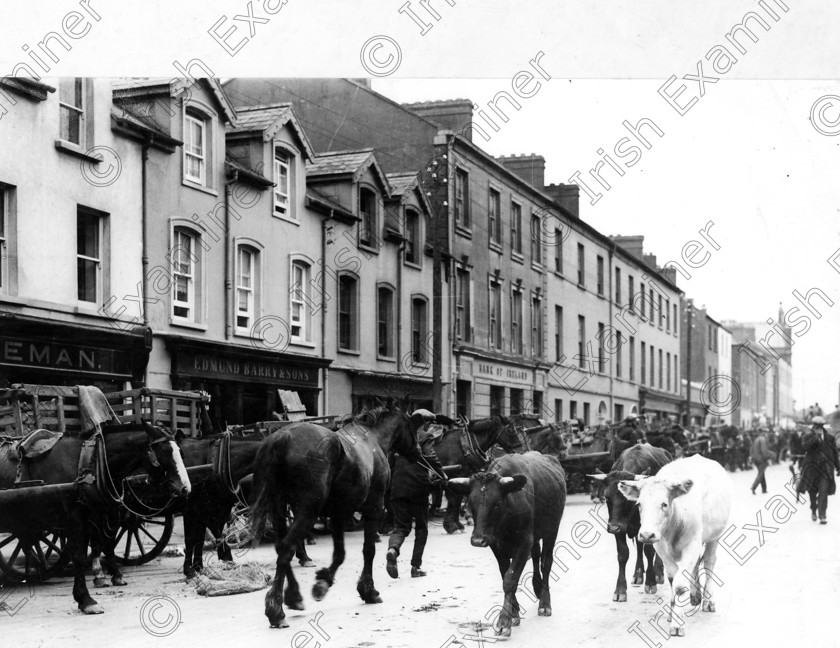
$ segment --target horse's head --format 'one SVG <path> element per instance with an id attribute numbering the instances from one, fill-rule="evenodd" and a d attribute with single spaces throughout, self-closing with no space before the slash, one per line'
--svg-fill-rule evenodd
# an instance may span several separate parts
<path id="1" fill-rule="evenodd" d="M 147 461 L 147 470 L 157 481 L 168 484 L 173 494 L 180 497 L 187 497 L 192 489 L 183 460 L 181 452 L 174 437 L 161 428 L 143 420 L 143 424 L 148 440 L 146 455 Z"/>

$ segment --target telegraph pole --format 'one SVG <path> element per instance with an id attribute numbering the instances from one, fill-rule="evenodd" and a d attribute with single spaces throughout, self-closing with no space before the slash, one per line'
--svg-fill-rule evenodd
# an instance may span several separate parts
<path id="1" fill-rule="evenodd" d="M 691 421 L 691 370 L 692 362 L 691 345 L 693 310 L 693 304 L 688 300 L 686 309 L 687 317 L 687 368 L 686 383 L 687 387 L 686 392 L 686 417 L 685 424 L 687 428 L 690 427 Z"/>

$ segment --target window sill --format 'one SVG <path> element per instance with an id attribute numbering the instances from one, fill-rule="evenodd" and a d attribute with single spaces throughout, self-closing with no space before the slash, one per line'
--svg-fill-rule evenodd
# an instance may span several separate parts
<path id="1" fill-rule="evenodd" d="M 346 355 L 360 356 L 361 352 L 357 350 L 345 349 L 338 348 L 337 351 L 338 353 Z"/>
<path id="2" fill-rule="evenodd" d="M 472 230 L 467 227 L 461 225 L 455 224 L 455 232 L 463 237 L 471 239 L 472 237 Z"/>
<path id="3" fill-rule="evenodd" d="M 300 220 L 287 215 L 283 214 L 273 211 L 272 214 L 273 217 L 297 226 L 301 226 Z"/>
<path id="4" fill-rule="evenodd" d="M 513 251 L 512 250 L 511 254 L 511 258 L 512 260 L 521 264 L 524 264 L 524 256 L 520 253 Z"/>
<path id="5" fill-rule="evenodd" d="M 576 284 L 578 288 L 584 291 L 586 291 L 586 285 L 579 282 Z"/>
<path id="6" fill-rule="evenodd" d="M 80 158 L 90 163 L 97 164 L 104 158 L 91 156 L 81 149 L 81 147 L 70 142 L 58 139 L 60 140 L 55 140 L 55 148 L 61 153 L 63 153 Z"/>
<path id="7" fill-rule="evenodd" d="M 174 317 L 170 317 L 169 322 L 171 326 L 174 326 L 198 330 L 207 331 L 209 327 L 205 324 L 202 324 L 185 319 L 182 319 Z"/>
<path id="8" fill-rule="evenodd" d="M 405 266 L 413 268 L 413 269 L 422 270 L 422 265 L 418 263 L 408 261 L 404 261 Z"/>
<path id="9" fill-rule="evenodd" d="M 218 191 L 207 186 L 199 184 L 186 178 L 182 178 L 182 185 L 202 192 L 210 195 L 218 197 Z"/>
<path id="10" fill-rule="evenodd" d="M 315 343 L 303 340 L 298 340 L 292 339 L 289 343 L 290 346 L 295 346 L 304 348 L 315 349 L 316 345 Z"/>
<path id="11" fill-rule="evenodd" d="M 503 254 L 503 249 L 501 245 L 501 244 L 491 240 L 489 244 L 489 249 L 499 254 Z"/>
<path id="12" fill-rule="evenodd" d="M 561 279 L 565 280 L 565 277 L 563 273 L 562 272 L 555 269 L 554 271 L 553 269 L 553 274 L 557 277 Z"/>
<path id="13" fill-rule="evenodd" d="M 416 376 L 411 370 L 418 369 L 428 371 L 431 367 L 430 363 L 426 362 L 417 362 L 412 360 L 408 366 L 409 372 Z"/>
<path id="14" fill-rule="evenodd" d="M 233 334 L 234 337 L 242 338 L 247 339 L 253 341 L 257 341 L 261 343 L 265 344 L 265 340 L 261 337 L 252 335 L 250 329 L 235 328 Z"/>
<path id="15" fill-rule="evenodd" d="M 72 308 L 73 312 L 78 314 L 98 316 L 103 316 L 99 309 L 104 308 L 94 303 L 90 302 L 79 302 L 76 306 Z"/>
<path id="16" fill-rule="evenodd" d="M 395 357 L 385 356 L 377 354 L 377 357 L 376 357 L 378 361 L 391 362 L 396 362 L 396 358 Z"/>
<path id="17" fill-rule="evenodd" d="M 536 263 L 532 262 L 531 266 L 532 270 L 533 270 L 539 273 L 543 273 L 545 271 L 545 267 L 540 263 Z"/>
<path id="18" fill-rule="evenodd" d="M 369 253 L 378 255 L 380 251 L 378 247 L 374 247 L 368 244 L 363 243 L 358 241 L 357 245 L 359 249 L 365 251 Z"/>

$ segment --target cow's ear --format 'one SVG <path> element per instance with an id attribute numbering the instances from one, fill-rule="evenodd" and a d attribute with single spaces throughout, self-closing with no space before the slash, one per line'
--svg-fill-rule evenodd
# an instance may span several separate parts
<path id="1" fill-rule="evenodd" d="M 637 501 L 639 497 L 641 487 L 639 483 L 632 481 L 623 480 L 618 483 L 618 488 L 625 497 L 627 499 L 631 501 Z"/>
<path id="2" fill-rule="evenodd" d="M 465 496 L 469 494 L 470 490 L 470 478 L 455 478 L 447 480 L 446 484 L 446 489 L 458 495 Z"/>
<path id="3" fill-rule="evenodd" d="M 639 476 L 649 476 L 651 472 L 651 468 L 649 467 L 642 472 L 643 473 L 639 473 Z"/>
<path id="4" fill-rule="evenodd" d="M 671 499 L 687 494 L 691 489 L 693 485 L 693 481 L 690 478 L 679 482 L 674 482 L 669 485 L 669 495 Z"/>
<path id="5" fill-rule="evenodd" d="M 186 435 L 181 428 L 177 428 L 175 433 L 174 438 L 179 445 L 186 437 Z"/>
<path id="6" fill-rule="evenodd" d="M 512 477 L 502 477 L 499 481 L 501 493 L 506 494 L 516 492 L 522 489 L 527 482 L 527 477 L 521 474 L 517 474 Z"/>
<path id="7" fill-rule="evenodd" d="M 607 475 L 600 471 L 598 473 L 594 474 L 587 474 L 587 477 L 590 477 L 591 479 L 603 482 L 607 479 Z"/>

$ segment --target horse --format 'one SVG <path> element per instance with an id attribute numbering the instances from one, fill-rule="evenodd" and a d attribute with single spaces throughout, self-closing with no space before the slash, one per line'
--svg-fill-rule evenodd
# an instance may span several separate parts
<path id="1" fill-rule="evenodd" d="M 363 567 L 356 589 L 364 603 L 380 603 L 382 599 L 374 586 L 372 567 L 375 550 L 376 529 L 383 514 L 385 492 L 391 476 L 387 456 L 392 449 L 412 459 L 420 459 L 416 439 L 417 430 L 426 422 L 449 419 L 436 416 L 426 410 L 418 410 L 409 416 L 396 406 L 384 405 L 356 416 L 352 422 L 336 431 L 308 422 L 296 422 L 273 433 L 262 442 L 254 463 L 255 500 L 251 506 L 251 534 L 255 542 L 260 538 L 267 520 L 271 520 L 275 530 L 276 571 L 273 583 L 265 598 L 265 612 L 271 628 L 288 627 L 282 605 L 298 610 L 303 609 L 301 594 L 290 564 L 295 545 L 303 539 L 321 511 L 330 516 L 333 551 L 331 566 L 317 570 L 312 594 L 316 600 L 322 600 L 334 582 L 335 574 L 345 557 L 343 524 L 347 511 L 361 511 L 364 520 Z M 292 505 L 295 515 L 293 523 L 287 529 L 286 514 L 287 505 Z"/>
<path id="2" fill-rule="evenodd" d="M 69 497 L 57 495 L 61 500 L 41 507 L 31 507 L 29 511 L 14 511 L 21 518 L 15 522 L 25 528 L 49 527 L 68 532 L 67 549 L 72 559 L 74 574 L 73 597 L 84 614 L 99 614 L 105 611 L 90 595 L 85 576 L 88 547 L 91 547 L 95 587 L 107 586 L 99 556 L 104 546 L 106 562 L 112 571 L 112 585 L 125 585 L 113 552 L 113 543 L 108 542 L 103 536 L 108 528 L 114 528 L 124 495 L 119 486 L 123 479 L 142 467 L 168 485 L 173 496 L 184 497 L 189 495 L 191 486 L 175 439 L 165 431 L 144 421 L 141 430 L 133 427 L 95 432 L 88 440 L 67 435 L 59 438 L 49 452 L 35 460 L 25 462 L 21 470 L 28 480 L 41 482 L 45 485 L 76 484 L 74 494 Z M 0 447 L 0 487 L 12 487 L 16 480 L 19 459 L 13 451 L 14 444 L 3 443 Z"/>

